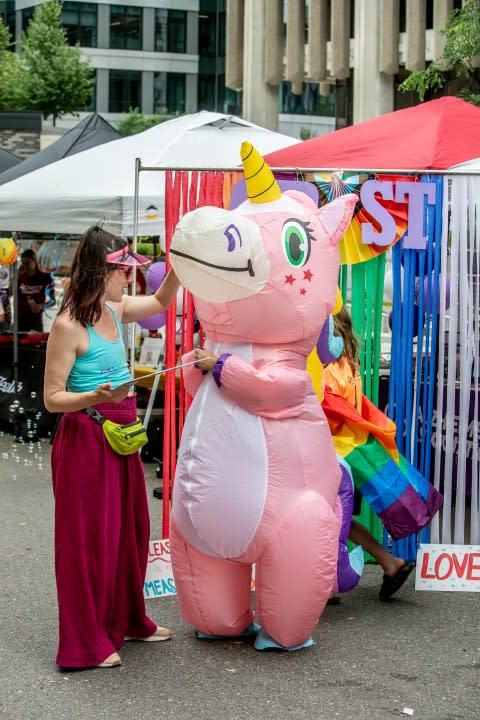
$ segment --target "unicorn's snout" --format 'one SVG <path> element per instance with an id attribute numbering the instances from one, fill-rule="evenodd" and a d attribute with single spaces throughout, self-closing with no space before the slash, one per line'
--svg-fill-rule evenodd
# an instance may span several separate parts
<path id="1" fill-rule="evenodd" d="M 184 216 L 177 226 L 170 249 L 170 261 L 182 285 L 199 298 L 213 302 L 225 302 L 253 295 L 263 288 L 270 274 L 270 264 L 263 247 L 263 241 L 259 227 L 246 217 L 230 211 L 213 207 L 204 207 L 193 211 Z"/>

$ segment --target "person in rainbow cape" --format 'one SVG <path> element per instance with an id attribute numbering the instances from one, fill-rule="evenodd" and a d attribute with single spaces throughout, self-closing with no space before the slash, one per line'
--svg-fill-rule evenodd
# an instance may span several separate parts
<path id="1" fill-rule="evenodd" d="M 323 372 L 324 392 L 322 405 L 331 429 L 337 454 L 346 462 L 351 471 L 355 489 L 353 516 L 359 514 L 361 498 L 365 499 L 380 518 L 393 539 L 397 540 L 416 533 L 427 525 L 443 503 L 442 495 L 398 452 L 395 440 L 396 428 L 394 423 L 363 395 L 359 364 L 359 342 L 354 333 L 350 313 L 337 299 L 337 305 L 323 330 L 330 336 L 326 344 L 317 343 L 320 360 L 326 362 Z M 361 523 L 352 518 L 348 539 L 361 546 L 374 557 L 385 572 L 378 597 L 383 601 L 389 600 L 404 584 L 415 565 L 389 553 Z"/>

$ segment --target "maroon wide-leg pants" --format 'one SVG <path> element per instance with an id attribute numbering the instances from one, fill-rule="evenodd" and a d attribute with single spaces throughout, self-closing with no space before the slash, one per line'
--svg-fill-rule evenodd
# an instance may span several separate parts
<path id="1" fill-rule="evenodd" d="M 97 665 L 122 646 L 125 636 L 146 637 L 155 632 L 156 624 L 146 616 L 143 587 L 147 561 L 150 527 L 143 467 L 138 453 L 126 456 L 117 455 L 107 443 L 100 425 L 82 411 L 65 414 L 61 419 L 52 448 L 52 473 L 55 502 L 55 566 L 59 615 L 59 644 L 56 662 L 61 667 L 85 667 Z M 100 413 L 115 422 L 128 423 L 136 419 L 135 397 L 128 397 L 123 402 L 96 406 Z"/>

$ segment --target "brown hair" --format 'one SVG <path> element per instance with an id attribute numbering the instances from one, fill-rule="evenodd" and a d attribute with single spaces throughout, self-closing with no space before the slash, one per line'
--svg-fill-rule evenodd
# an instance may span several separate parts
<path id="1" fill-rule="evenodd" d="M 20 271 L 23 271 L 24 265 L 24 260 L 29 259 L 33 260 L 35 264 L 35 271 L 39 273 L 39 267 L 38 263 L 37 256 L 34 250 L 30 248 L 26 248 L 21 254 L 21 262 Z"/>
<path id="2" fill-rule="evenodd" d="M 354 332 L 351 316 L 344 304 L 339 312 L 333 316 L 334 324 L 334 329 L 335 335 L 342 337 L 344 345 L 342 356 L 346 358 L 354 374 L 358 370 L 360 362 L 359 359 L 360 343 Z"/>
<path id="3" fill-rule="evenodd" d="M 70 317 L 78 321 L 84 326 L 93 325 L 99 320 L 102 310 L 101 301 L 105 291 L 105 280 L 108 273 L 114 270 L 116 266 L 106 263 L 106 255 L 127 246 L 126 240 L 110 233 L 96 225 L 89 228 L 83 236 L 73 259 L 70 282 L 62 301 L 60 312 L 68 311 Z"/>

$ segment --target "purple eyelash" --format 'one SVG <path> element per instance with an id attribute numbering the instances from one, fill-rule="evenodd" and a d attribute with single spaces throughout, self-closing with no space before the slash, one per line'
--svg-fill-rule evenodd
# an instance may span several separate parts
<path id="1" fill-rule="evenodd" d="M 224 234 L 227 239 L 228 243 L 228 249 L 227 247 L 228 252 L 233 252 L 236 247 L 236 239 L 233 235 L 236 233 L 237 238 L 240 248 L 242 245 L 242 240 L 240 232 L 236 225 L 232 224 L 225 229 Z"/>

